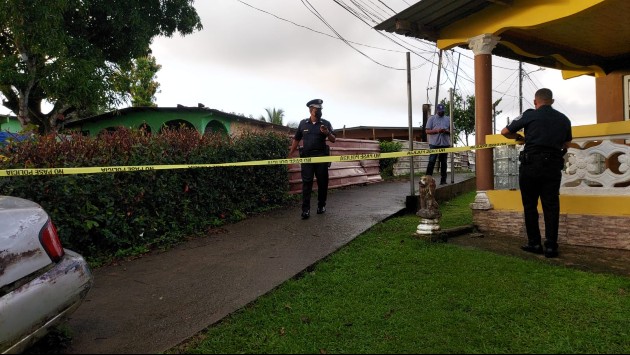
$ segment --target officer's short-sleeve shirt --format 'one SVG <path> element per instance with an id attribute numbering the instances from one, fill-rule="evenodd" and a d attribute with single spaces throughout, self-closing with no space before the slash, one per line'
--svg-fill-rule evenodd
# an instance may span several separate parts
<path id="1" fill-rule="evenodd" d="M 520 119 L 512 121 L 506 128 L 513 134 L 524 128 L 525 144 L 524 151 L 549 150 L 562 150 L 565 142 L 568 142 L 572 140 L 571 122 L 565 115 L 554 109 L 549 104 L 532 111 L 525 112 Z"/>
<path id="2" fill-rule="evenodd" d="M 327 136 L 320 131 L 320 126 L 324 125 L 328 128 L 329 132 L 333 131 L 332 125 L 329 121 L 320 118 L 317 122 L 314 123 L 308 118 L 301 121 L 294 136 L 295 141 L 299 141 L 303 140 L 303 150 L 305 153 L 314 152 L 324 152 L 326 148 L 326 140 Z"/>

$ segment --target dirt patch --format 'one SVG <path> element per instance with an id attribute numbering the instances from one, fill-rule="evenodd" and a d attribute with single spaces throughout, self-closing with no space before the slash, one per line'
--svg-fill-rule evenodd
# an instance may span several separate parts
<path id="1" fill-rule="evenodd" d="M 456 236 L 452 236 L 447 239 L 448 243 L 459 245 L 472 248 L 485 250 L 505 255 L 515 256 L 524 259 L 536 259 L 559 265 L 565 265 L 565 266 L 596 273 L 608 273 L 626 276 L 630 276 L 630 250 L 625 250 L 569 245 L 564 245 L 559 242 L 559 257 L 555 258 L 546 258 L 542 255 L 538 255 L 522 251 L 519 247 L 527 242 L 523 238 L 507 235 L 484 233 L 467 233 Z"/>

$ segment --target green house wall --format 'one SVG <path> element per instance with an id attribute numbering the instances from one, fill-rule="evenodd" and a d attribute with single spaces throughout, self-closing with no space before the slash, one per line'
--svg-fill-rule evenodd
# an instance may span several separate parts
<path id="1" fill-rule="evenodd" d="M 104 131 L 124 127 L 134 129 L 138 129 L 145 125 L 150 127 L 151 132 L 158 132 L 170 123 L 185 122 L 193 127 L 202 134 L 213 127 L 226 133 L 230 133 L 232 120 L 215 112 L 190 112 L 184 111 L 178 112 L 164 111 L 159 110 L 153 111 L 129 112 L 118 115 L 112 115 L 95 120 L 82 120 L 73 124 L 68 124 L 63 128 L 70 129 L 78 129 L 91 136 L 95 136 Z"/>
<path id="2" fill-rule="evenodd" d="M 13 133 L 17 133 L 21 131 L 21 126 L 16 116 L 0 115 L 0 131 L 3 131 Z"/>

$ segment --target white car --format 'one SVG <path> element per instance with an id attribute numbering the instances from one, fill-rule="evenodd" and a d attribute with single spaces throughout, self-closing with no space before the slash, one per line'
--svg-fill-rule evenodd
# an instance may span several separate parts
<path id="1" fill-rule="evenodd" d="M 93 284 L 93 276 L 83 256 L 63 248 L 57 234 L 57 230 L 47 214 L 41 206 L 31 201 L 14 197 L 0 196 L 0 353 L 21 353 L 46 334 L 51 327 L 61 322 L 81 304 Z"/>

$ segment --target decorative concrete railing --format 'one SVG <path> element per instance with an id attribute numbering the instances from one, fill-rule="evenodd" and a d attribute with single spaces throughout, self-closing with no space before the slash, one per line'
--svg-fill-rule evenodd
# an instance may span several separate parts
<path id="1" fill-rule="evenodd" d="M 566 195 L 608 195 L 613 196 L 630 195 L 630 144 L 630 122 L 616 122 L 593 125 L 574 127 L 573 132 L 574 138 L 566 156 L 560 193 Z M 523 149 L 523 145 L 499 147 L 494 149 L 495 190 L 511 190 L 518 189 L 518 152 Z"/>
<path id="2" fill-rule="evenodd" d="M 612 137 L 597 137 L 583 138 L 572 141 L 578 148 L 569 148 L 566 159 L 561 188 L 561 194 L 588 195 L 630 195 L 630 158 L 630 146 L 625 143 L 626 139 L 630 138 L 630 134 L 625 134 Z"/>

